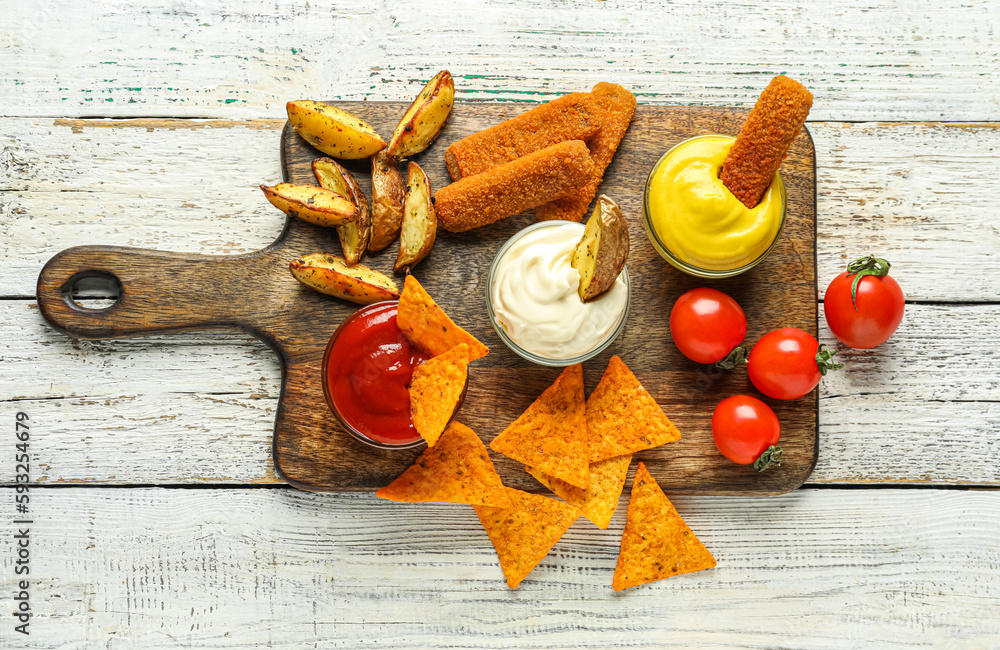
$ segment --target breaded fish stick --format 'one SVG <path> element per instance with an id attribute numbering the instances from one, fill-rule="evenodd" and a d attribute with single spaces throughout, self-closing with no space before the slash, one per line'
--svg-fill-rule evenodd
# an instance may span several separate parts
<path id="1" fill-rule="evenodd" d="M 586 93 L 573 93 L 556 99 L 496 125 L 455 142 L 448 147 L 445 157 L 449 173 L 454 181 L 481 173 L 495 166 L 505 163 L 560 142 L 571 140 L 588 140 L 602 127 L 593 114 L 594 109 L 590 95 Z"/>
<path id="2" fill-rule="evenodd" d="M 720 181 L 746 206 L 751 209 L 758 204 L 774 177 L 805 121 L 812 105 L 813 96 L 803 85 L 782 75 L 773 78 L 754 106 L 725 160 L 720 175 Z"/>
<path id="3" fill-rule="evenodd" d="M 585 216 L 602 180 L 604 174 L 629 126 L 636 108 L 636 97 L 620 85 L 606 82 L 600 82 L 594 86 L 590 94 L 594 103 L 594 114 L 603 128 L 587 142 L 595 168 L 591 180 L 584 186 L 552 202 L 539 206 L 535 211 L 538 220 L 564 219 L 579 222 Z"/>
<path id="4" fill-rule="evenodd" d="M 439 222 L 447 231 L 460 232 L 486 225 L 549 201 L 585 184 L 590 180 L 594 166 L 585 143 L 578 139 L 554 145 L 492 168 L 482 173 L 464 178 L 438 190 L 434 197 L 434 204 Z"/>

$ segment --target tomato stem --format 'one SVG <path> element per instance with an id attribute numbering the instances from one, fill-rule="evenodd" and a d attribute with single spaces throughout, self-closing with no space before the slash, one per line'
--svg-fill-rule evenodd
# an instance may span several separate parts
<path id="1" fill-rule="evenodd" d="M 847 267 L 848 276 L 855 274 L 851 289 L 852 299 L 852 303 L 856 311 L 859 311 L 856 302 L 856 298 L 857 288 L 862 278 L 869 275 L 875 277 L 883 277 L 888 275 L 891 264 L 883 258 L 876 258 L 872 253 L 867 256 L 856 260 L 850 263 Z"/>
<path id="2" fill-rule="evenodd" d="M 780 466 L 783 452 L 781 448 L 775 445 L 772 445 L 763 452 L 753 464 L 754 467 L 759 473 L 773 466 Z"/>
<path id="3" fill-rule="evenodd" d="M 725 370 L 733 370 L 739 365 L 747 364 L 748 359 L 748 351 L 745 346 L 741 344 L 733 349 L 728 355 L 712 366 Z"/>
<path id="4" fill-rule="evenodd" d="M 833 362 L 833 356 L 838 351 L 829 349 L 826 344 L 819 344 L 815 358 L 821 376 L 825 376 L 828 371 L 843 368 L 845 364 Z"/>

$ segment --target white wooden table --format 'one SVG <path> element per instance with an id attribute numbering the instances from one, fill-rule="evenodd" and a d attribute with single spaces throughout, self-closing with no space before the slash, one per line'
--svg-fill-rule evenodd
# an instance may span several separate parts
<path id="1" fill-rule="evenodd" d="M 248 0 L 222 9 L 205 2 L 5 2 L 0 47 L 0 581 L 0 648 L 498 647 L 1000 647 L 1000 205 L 1000 4 L 991 0 L 748 3 L 548 1 L 402 4 L 363 0 L 329 9 L 318 3 Z M 644 102 L 748 108 L 772 75 L 783 72 L 806 84 L 817 97 L 809 125 L 818 158 L 819 295 L 845 262 L 872 251 L 888 257 L 909 301 L 903 325 L 889 343 L 871 352 L 841 351 L 848 368 L 823 380 L 821 392 L 819 463 L 804 488 L 777 498 L 678 498 L 675 505 L 718 559 L 718 568 L 615 594 L 610 587 L 625 508 L 604 532 L 580 520 L 517 591 L 507 590 L 489 541 L 469 507 L 381 503 L 369 494 L 306 494 L 284 486 L 273 475 L 270 440 L 281 372 L 269 348 L 245 336 L 211 333 L 109 342 L 74 341 L 41 321 L 34 299 L 35 278 L 47 258 L 71 245 L 101 243 L 216 254 L 256 250 L 277 237 L 282 221 L 256 188 L 280 180 L 278 142 L 285 101 L 301 97 L 407 101 L 434 72 L 446 68 L 455 76 L 459 100 L 546 100 L 606 79 L 624 84 Z M 31 415 L 29 512 L 15 513 L 15 416 Z M 29 578 L 30 636 L 15 632 L 18 580 Z M 30 576 L 18 575 L 17 531 L 30 528 Z"/>

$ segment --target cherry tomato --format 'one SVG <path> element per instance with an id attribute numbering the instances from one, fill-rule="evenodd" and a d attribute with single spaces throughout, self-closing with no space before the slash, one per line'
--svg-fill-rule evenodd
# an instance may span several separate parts
<path id="1" fill-rule="evenodd" d="M 874 348 L 888 340 L 898 327 L 903 317 L 905 302 L 904 294 L 895 279 L 888 275 L 890 264 L 883 259 L 868 256 L 855 261 L 848 265 L 848 270 L 834 278 L 827 289 L 824 299 L 824 310 L 827 322 L 834 335 L 847 346 L 858 349 Z"/>
<path id="2" fill-rule="evenodd" d="M 706 364 L 721 362 L 734 352 L 745 356 L 745 352 L 741 346 L 747 334 L 747 323 L 745 315 L 739 304 L 727 294 L 711 288 L 697 288 L 684 293 L 675 302 L 670 315 L 670 327 L 673 340 L 683 355 L 696 362 Z"/>
<path id="3" fill-rule="evenodd" d="M 748 375 L 755 387 L 769 397 L 786 400 L 796 399 L 810 392 L 828 370 L 844 366 L 832 362 L 833 351 L 826 349 L 826 345 L 820 345 L 811 334 L 796 328 L 781 328 L 768 333 L 755 344 L 749 355 L 748 364 Z"/>
<path id="4" fill-rule="evenodd" d="M 759 472 L 773 465 L 780 465 L 782 450 L 776 446 L 780 436 L 780 425 L 777 416 L 769 406 L 757 398 L 746 395 L 736 395 L 723 400 L 715 409 L 712 419 L 712 431 L 716 446 L 723 455 L 737 464 L 753 464 Z"/>

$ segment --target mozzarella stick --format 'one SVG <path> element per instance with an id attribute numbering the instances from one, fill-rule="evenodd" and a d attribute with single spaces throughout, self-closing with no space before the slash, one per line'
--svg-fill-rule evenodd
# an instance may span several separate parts
<path id="1" fill-rule="evenodd" d="M 803 85 L 782 75 L 773 78 L 754 106 L 722 166 L 720 180 L 746 207 L 751 208 L 756 206 L 771 183 L 787 153 L 806 120 L 814 97 Z"/>
<path id="2" fill-rule="evenodd" d="M 589 207 L 595 196 L 604 174 L 629 126 L 636 108 L 636 97 L 620 85 L 606 82 L 600 82 L 594 86 L 590 94 L 593 100 L 595 116 L 603 128 L 587 142 L 595 167 L 593 175 L 587 184 L 554 201 L 540 206 L 535 210 L 536 216 L 539 220 L 563 219 L 579 222 L 587 214 Z"/>
<path id="3" fill-rule="evenodd" d="M 594 166 L 585 143 L 579 140 L 572 140 L 554 145 L 492 168 L 482 173 L 464 178 L 438 190 L 434 197 L 435 210 L 440 224 L 448 231 L 459 232 L 486 225 L 550 201 L 590 181 Z"/>
<path id="4" fill-rule="evenodd" d="M 445 157 L 449 173 L 454 181 L 483 172 L 491 168 L 558 143 L 571 140 L 587 140 L 600 130 L 601 124 L 593 114 L 595 109 L 589 93 L 573 93 L 548 102 L 494 126 L 456 141 L 448 147 Z"/>

